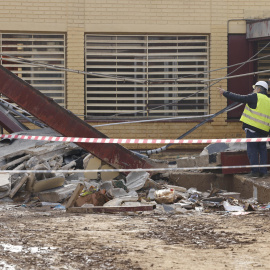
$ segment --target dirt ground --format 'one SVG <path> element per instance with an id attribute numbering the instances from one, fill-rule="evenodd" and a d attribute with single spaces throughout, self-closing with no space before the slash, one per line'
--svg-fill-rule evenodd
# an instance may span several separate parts
<path id="1" fill-rule="evenodd" d="M 269 223 L 270 211 L 260 212 L 256 211 L 249 215 L 235 216 L 224 212 L 206 213 L 191 211 L 184 214 L 159 214 L 155 212 L 111 214 L 73 214 L 58 210 L 30 209 L 6 204 L 0 204 L 0 269 L 154 269 L 270 269 L 270 228 Z"/>

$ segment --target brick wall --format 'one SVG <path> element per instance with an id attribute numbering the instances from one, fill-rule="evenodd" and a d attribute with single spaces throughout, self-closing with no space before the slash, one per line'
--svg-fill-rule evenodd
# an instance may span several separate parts
<path id="1" fill-rule="evenodd" d="M 210 70 L 227 66 L 227 33 L 228 20 L 235 19 L 256 19 L 269 17 L 268 11 L 270 7 L 270 1 L 236 0 L 188 0 L 138 0 L 134 1 L 128 0 L 41 0 L 37 1 L 31 0 L 11 0 L 0 2 L 0 28 L 2 32 L 57 32 L 66 33 L 67 68 L 84 70 L 84 33 L 126 33 L 153 34 L 157 33 L 164 34 L 210 34 Z M 129 124 L 124 127 L 120 125 L 107 127 L 101 127 L 98 129 L 109 137 L 126 138 L 176 138 L 197 124 L 196 122 L 155 122 L 157 123 Z M 189 135 L 188 138 L 221 138 L 244 137 L 240 122 L 227 122 L 225 113 Z M 84 76 L 79 74 L 67 73 L 67 108 L 76 114 L 84 114 Z M 225 79 L 210 88 L 210 113 L 215 113 L 227 105 L 226 99 L 219 96 L 216 86 L 228 87 Z M 230 21 L 230 33 L 245 31 L 245 21 Z M 226 75 L 227 69 L 211 73 L 211 78 L 218 78 Z M 128 148 L 145 148 L 141 145 L 129 145 Z M 159 145 L 148 145 L 147 148 L 159 147 Z M 99 124 L 95 122 L 90 124 Z"/>

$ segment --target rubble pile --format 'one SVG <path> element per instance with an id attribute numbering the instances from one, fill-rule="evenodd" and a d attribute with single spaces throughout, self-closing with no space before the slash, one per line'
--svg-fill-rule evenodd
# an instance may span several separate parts
<path id="1" fill-rule="evenodd" d="M 117 211 L 146 211 L 153 210 L 157 213 L 185 213 L 195 211 L 205 212 L 220 211 L 234 212 L 240 214 L 256 210 L 269 209 L 269 205 L 258 205 L 255 198 L 244 201 L 240 199 L 240 193 L 230 192 L 225 190 L 213 189 L 203 193 L 194 188 L 186 188 L 169 184 L 168 173 L 159 174 L 152 178 L 149 173 L 144 171 L 132 172 L 126 175 L 115 172 L 77 172 L 78 169 L 106 169 L 111 167 L 73 143 L 18 141 L 1 141 L 0 146 L 1 151 L 0 160 L 0 170 L 19 170 L 23 173 L 0 173 L 0 199 L 6 201 L 13 201 L 27 207 L 46 207 L 58 209 L 72 209 L 80 212 L 84 208 L 93 211 L 106 212 L 113 209 Z M 61 172 L 66 169 L 69 172 Z M 40 170 L 46 171 L 41 173 Z"/>

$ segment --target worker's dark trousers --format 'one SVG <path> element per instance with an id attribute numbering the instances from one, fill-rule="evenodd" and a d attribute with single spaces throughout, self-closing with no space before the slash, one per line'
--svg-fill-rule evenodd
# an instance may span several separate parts
<path id="1" fill-rule="evenodd" d="M 247 152 L 250 164 L 251 165 L 263 165 L 267 164 L 267 153 L 266 142 L 248 142 L 247 145 Z M 256 132 L 253 133 L 248 130 L 246 130 L 246 138 L 255 138 L 266 137 L 262 135 L 260 133 Z M 267 167 L 263 167 L 255 168 L 255 167 L 250 169 L 252 173 L 257 173 L 266 174 L 267 172 Z"/>

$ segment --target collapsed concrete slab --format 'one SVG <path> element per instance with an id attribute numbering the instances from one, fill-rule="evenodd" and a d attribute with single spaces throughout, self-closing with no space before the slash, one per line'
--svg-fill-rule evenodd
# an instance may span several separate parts
<path id="1" fill-rule="evenodd" d="M 37 195 L 38 197 L 41 202 L 50 202 L 54 203 L 61 202 L 67 198 L 69 198 L 77 187 L 77 185 L 73 184 L 67 184 L 69 185 L 65 185 L 65 186 L 52 189 L 40 192 Z"/>

